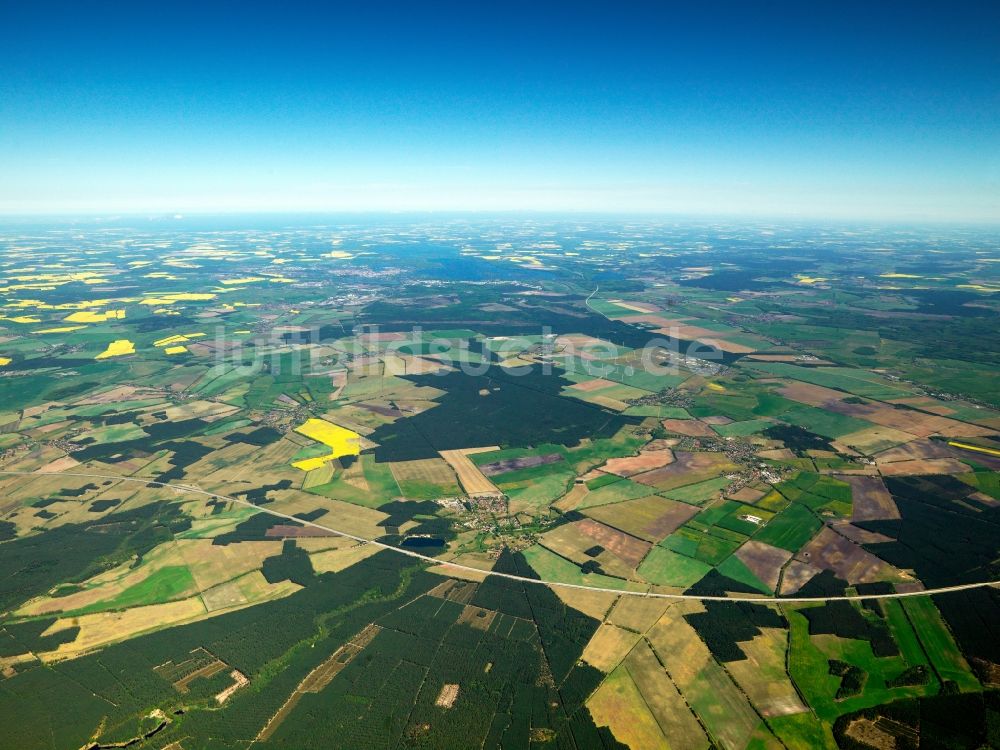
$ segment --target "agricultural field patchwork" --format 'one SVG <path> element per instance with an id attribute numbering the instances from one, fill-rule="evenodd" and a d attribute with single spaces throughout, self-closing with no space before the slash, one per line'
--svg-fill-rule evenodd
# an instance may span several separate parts
<path id="1" fill-rule="evenodd" d="M 18 225 L 0 230 L 0 718 L 5 746 L 24 748 L 384 747 L 788 749 L 995 746 L 1000 708 L 1000 341 L 998 237 L 983 231 L 933 233 L 813 226 L 507 221 L 237 227 L 177 219 L 134 226 Z"/>

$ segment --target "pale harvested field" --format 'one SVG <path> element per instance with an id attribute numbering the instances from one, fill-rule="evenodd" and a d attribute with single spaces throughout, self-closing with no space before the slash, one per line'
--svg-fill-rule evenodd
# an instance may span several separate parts
<path id="1" fill-rule="evenodd" d="M 784 448 L 772 449 L 759 451 L 757 455 L 762 458 L 781 461 L 786 460 L 793 460 L 796 456 L 790 449 Z"/>
<path id="2" fill-rule="evenodd" d="M 356 544 L 352 546 L 339 549 L 327 550 L 310 554 L 310 560 L 314 569 L 317 573 L 338 572 L 347 568 L 377 553 L 380 549 L 370 544 Z"/>
<path id="3" fill-rule="evenodd" d="M 42 635 L 47 635 L 76 624 L 80 629 L 76 639 L 69 643 L 61 643 L 56 650 L 38 655 L 43 661 L 50 662 L 78 656 L 88 651 L 150 631 L 203 618 L 207 613 L 200 598 L 196 597 L 190 599 L 129 609 L 119 612 L 109 612 L 90 614 L 69 618 L 58 619 Z"/>
<path id="4" fill-rule="evenodd" d="M 915 435 L 895 428 L 876 425 L 870 428 L 847 434 L 832 442 L 833 447 L 845 446 L 844 452 L 849 453 L 851 448 L 865 455 L 872 455 L 901 444 L 907 444 L 917 439 Z"/>
<path id="5" fill-rule="evenodd" d="M 636 315 L 624 315 L 610 316 L 633 324 L 644 323 L 654 327 L 665 327 L 671 325 L 672 320 L 663 316 L 649 313 Z"/>
<path id="6" fill-rule="evenodd" d="M 877 477 L 844 475 L 837 477 L 851 485 L 853 498 L 852 521 L 862 521 L 892 519 L 898 519 L 900 515 L 892 498 L 881 479 Z"/>
<path id="7" fill-rule="evenodd" d="M 571 487 L 569 491 L 553 504 L 553 507 L 564 512 L 574 510 L 583 500 L 589 493 L 589 489 L 585 483 L 576 483 Z"/>
<path id="8" fill-rule="evenodd" d="M 435 701 L 435 706 L 447 709 L 452 708 L 459 695 L 460 686 L 457 684 L 444 684 L 440 692 Z"/>
<path id="9" fill-rule="evenodd" d="M 582 660 L 603 672 L 610 672 L 620 663 L 640 639 L 641 635 L 604 622 L 596 631 L 582 653 Z"/>
<path id="10" fill-rule="evenodd" d="M 214 545 L 211 539 L 186 539 L 175 542 L 177 553 L 188 567 L 200 589 L 205 590 L 261 567 L 265 558 L 281 554 L 282 541 L 249 541 L 226 545 Z"/>
<path id="11" fill-rule="evenodd" d="M 468 457 L 469 449 L 440 451 L 440 455 L 454 471 L 463 490 L 469 495 L 501 495 L 501 491 L 496 487 Z M 470 449 L 477 452 L 485 449 Z"/>
<path id="12" fill-rule="evenodd" d="M 238 411 L 239 407 L 228 404 L 210 401 L 192 401 L 176 406 L 171 406 L 165 409 L 165 419 L 159 420 L 152 418 L 146 419 L 145 423 L 164 421 L 174 422 L 195 418 L 200 418 L 209 422 L 213 422 Z"/>
<path id="13" fill-rule="evenodd" d="M 255 570 L 240 577 L 215 586 L 202 592 L 201 598 L 208 613 L 214 613 L 289 596 L 302 588 L 288 580 L 272 584 L 267 581 L 259 570 Z"/>
<path id="14" fill-rule="evenodd" d="M 714 659 L 692 626 L 683 618 L 683 614 L 705 611 L 699 602 L 683 601 L 670 608 L 647 635 L 647 640 L 681 692 L 693 707 L 701 720 L 722 746 L 728 748 L 745 748 L 761 720 L 743 694 L 720 665 Z"/>
<path id="15" fill-rule="evenodd" d="M 56 473 L 73 469 L 81 464 L 70 456 L 66 456 L 58 459 L 40 468 L 40 471 L 48 473 Z"/>
<path id="16" fill-rule="evenodd" d="M 320 508 L 327 510 L 326 514 L 317 519 L 316 523 L 322 526 L 337 529 L 367 539 L 371 539 L 382 536 L 386 530 L 378 524 L 389 516 L 385 513 L 335 499 L 313 495 L 294 489 L 273 491 L 268 494 L 274 500 L 267 507 L 287 514 L 307 513 Z M 405 529 L 413 526 L 415 522 L 409 521 L 400 528 Z"/>
<path id="17" fill-rule="evenodd" d="M 625 666 L 664 736 L 669 747 L 673 750 L 704 750 L 711 744 L 684 698 L 651 649 L 647 641 L 643 640 L 630 653 L 625 662 Z"/>
<path id="18" fill-rule="evenodd" d="M 695 340 L 705 337 L 715 337 L 719 336 L 719 332 L 696 325 L 684 322 L 689 319 L 666 319 L 666 324 L 662 327 L 655 330 L 655 333 L 665 336 L 687 340 Z"/>
<path id="19" fill-rule="evenodd" d="M 591 392 L 620 385 L 612 381 L 598 378 L 589 381 L 585 381 L 568 386 L 569 389 L 587 392 Z"/>
<path id="20" fill-rule="evenodd" d="M 671 604 L 669 600 L 653 598 L 645 598 L 634 596 L 620 596 L 614 608 L 607 616 L 607 622 L 637 633 L 644 633 L 659 620 Z"/>
<path id="21" fill-rule="evenodd" d="M 112 388 L 89 396 L 76 402 L 79 405 L 88 405 L 109 404 L 135 400 L 144 400 L 162 397 L 162 393 L 156 389 L 126 385 Z"/>
<path id="22" fill-rule="evenodd" d="M 696 339 L 701 343 L 714 347 L 724 352 L 736 354 L 747 354 L 756 351 L 755 348 L 729 341 L 723 338 L 705 336 L 701 336 Z"/>
<path id="23" fill-rule="evenodd" d="M 600 469 L 605 472 L 624 477 L 628 477 L 654 469 L 663 467 L 673 462 L 674 458 L 672 451 L 666 449 L 660 450 L 640 452 L 637 456 L 609 459 Z"/>
<path id="24" fill-rule="evenodd" d="M 616 300 L 609 300 L 614 304 L 620 307 L 642 313 L 653 313 L 660 312 L 661 308 L 654 304 L 641 302 Z"/>
<path id="25" fill-rule="evenodd" d="M 395 461 L 387 464 L 397 482 L 412 481 L 421 481 L 436 484 L 450 485 L 456 482 L 455 472 L 444 458 L 430 458 L 408 461 Z"/>
<path id="26" fill-rule="evenodd" d="M 664 750 L 668 747 L 666 740 L 656 721 L 627 670 L 622 666 L 613 671 L 588 700 L 586 704 L 596 725 L 608 727 L 616 740 L 636 750 L 643 750 L 660 748 Z"/>
<path id="27" fill-rule="evenodd" d="M 739 648 L 748 656 L 746 660 L 727 662 L 726 666 L 730 674 L 760 713 L 767 718 L 805 712 L 809 709 L 803 704 L 786 671 L 785 658 L 789 631 L 775 628 L 763 628 L 758 636 L 749 641 L 739 641 Z"/>
<path id="28" fill-rule="evenodd" d="M 564 604 L 580 611 L 589 616 L 599 620 L 603 620 L 619 595 L 613 593 L 593 590 L 573 589 L 559 586 L 550 588 Z"/>

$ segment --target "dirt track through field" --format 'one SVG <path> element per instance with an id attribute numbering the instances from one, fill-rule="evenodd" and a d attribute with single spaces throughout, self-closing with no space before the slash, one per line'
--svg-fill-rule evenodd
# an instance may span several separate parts
<path id="1" fill-rule="evenodd" d="M 818 597 L 781 597 L 751 596 L 735 594 L 731 596 L 679 594 L 616 589 L 529 578 L 513 574 L 485 570 L 455 562 L 428 557 L 419 553 L 348 533 L 269 508 L 255 505 L 249 501 L 214 493 L 194 486 L 158 482 L 143 478 L 76 472 L 17 471 L 0 469 L 0 475 L 17 476 L 60 476 L 129 482 L 168 488 L 248 507 L 256 511 L 327 531 L 361 543 L 371 544 L 380 548 L 421 560 L 429 565 L 446 567 L 482 575 L 487 575 L 536 585 L 610 593 L 618 595 L 675 600 L 716 601 L 767 603 L 822 603 L 844 599 L 859 600 L 890 599 L 939 594 L 988 587 L 1000 587 L 1000 581 L 975 582 L 927 590 L 871 594 L 861 594 L 849 597 L 838 596 Z"/>

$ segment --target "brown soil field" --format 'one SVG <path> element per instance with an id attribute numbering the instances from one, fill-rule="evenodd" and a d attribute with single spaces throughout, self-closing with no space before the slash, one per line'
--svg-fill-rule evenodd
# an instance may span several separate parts
<path id="1" fill-rule="evenodd" d="M 757 541 L 750 540 L 742 545 L 735 554 L 753 573 L 773 591 L 777 588 L 782 568 L 792 557 L 792 553 L 782 549 Z"/>
<path id="2" fill-rule="evenodd" d="M 766 495 L 766 491 L 747 486 L 727 495 L 727 497 L 741 502 L 752 504 Z"/>
<path id="3" fill-rule="evenodd" d="M 634 576 L 635 564 L 626 561 L 606 547 L 595 557 L 585 553 L 599 543 L 593 537 L 584 533 L 579 522 L 570 524 L 565 524 L 547 532 L 539 538 L 539 543 L 555 554 L 579 564 L 583 564 L 590 561 L 596 561 L 607 574 L 627 579 Z"/>
<path id="4" fill-rule="evenodd" d="M 406 416 L 399 410 L 387 405 L 368 402 L 363 402 L 356 405 L 360 408 L 365 409 L 381 416 L 389 417 L 393 419 L 397 419 Z"/>
<path id="5" fill-rule="evenodd" d="M 710 425 L 716 426 L 729 424 L 733 422 L 731 418 L 721 415 L 714 415 L 700 418 L 700 421 Z"/>
<path id="6" fill-rule="evenodd" d="M 875 476 L 842 475 L 837 478 L 851 485 L 853 501 L 852 521 L 861 521 L 893 519 L 901 518 L 892 498 L 881 479 Z"/>
<path id="7" fill-rule="evenodd" d="M 626 315 L 608 316 L 613 318 L 622 320 L 632 324 L 638 324 L 643 323 L 655 327 L 664 327 L 672 325 L 672 319 L 654 314 L 641 314 L 639 315 Z"/>
<path id="8" fill-rule="evenodd" d="M 901 574 L 888 564 L 827 527 L 821 530 L 819 534 L 796 554 L 796 559 L 824 569 L 831 570 L 839 577 L 851 583 L 867 583 L 884 580 L 898 580 Z"/>
<path id="9" fill-rule="evenodd" d="M 716 434 L 709 425 L 697 420 L 673 419 L 664 419 L 661 424 L 664 428 L 671 432 L 691 437 L 716 437 Z"/>
<path id="10" fill-rule="evenodd" d="M 781 583 L 781 595 L 791 595 L 798 592 L 806 583 L 821 572 L 819 568 L 796 560 L 792 560 L 785 569 Z"/>
<path id="11" fill-rule="evenodd" d="M 562 454 L 555 453 L 538 456 L 528 456 L 520 458 L 503 460 L 486 464 L 479 467 L 480 471 L 487 476 L 493 476 L 509 472 L 558 462 L 563 460 Z"/>
<path id="12" fill-rule="evenodd" d="M 876 723 L 866 718 L 860 718 L 851 721 L 844 733 L 857 743 L 880 750 L 894 750 L 897 746 L 897 739 L 894 735 L 879 728 Z"/>
<path id="13" fill-rule="evenodd" d="M 940 416 L 919 412 L 912 409 L 901 409 L 888 404 L 875 401 L 863 404 L 848 403 L 843 400 L 846 396 L 842 392 L 820 386 L 795 381 L 791 381 L 779 390 L 787 398 L 842 414 L 866 420 L 874 424 L 892 428 L 924 438 L 934 434 L 950 437 L 969 437 L 990 434 L 991 428 L 966 423 Z"/>
<path id="14" fill-rule="evenodd" d="M 879 464 L 889 463 L 899 461 L 917 459 L 930 459 L 951 457 L 953 455 L 945 442 L 926 439 L 915 439 L 907 443 L 877 453 L 874 457 Z"/>
<path id="15" fill-rule="evenodd" d="M 664 490 L 703 481 L 738 469 L 723 453 L 711 452 L 690 452 L 676 451 L 674 463 L 661 468 L 633 476 L 632 480 Z"/>
<path id="16" fill-rule="evenodd" d="M 969 471 L 968 465 L 954 458 L 942 458 L 937 459 L 898 461 L 879 465 L 879 470 L 883 476 L 907 476 L 937 474 L 961 474 Z"/>
<path id="17" fill-rule="evenodd" d="M 668 449 L 663 450 L 643 451 L 636 456 L 610 459 L 599 469 L 604 472 L 624 477 L 628 477 L 668 465 L 674 461 L 673 453 Z"/>
<path id="18" fill-rule="evenodd" d="M 674 531 L 699 512 L 699 508 L 688 504 L 655 496 L 648 497 L 607 505 L 588 508 L 586 514 L 595 519 L 614 526 L 633 536 L 655 543 Z"/>
<path id="19" fill-rule="evenodd" d="M 630 564 L 633 568 L 637 567 L 648 552 L 651 545 L 647 542 L 591 519 L 584 519 L 575 524 L 581 533 L 592 539 L 598 544 Z"/>
<path id="20" fill-rule="evenodd" d="M 853 525 L 849 522 L 845 521 L 833 521 L 829 524 L 838 533 L 859 544 L 873 544 L 891 542 L 892 538 L 882 534 L 866 530 Z"/>
<path id="21" fill-rule="evenodd" d="M 498 613 L 494 610 L 486 609 L 469 605 L 466 605 L 463 610 L 457 621 L 459 623 L 466 624 L 476 629 L 487 631 Z"/>

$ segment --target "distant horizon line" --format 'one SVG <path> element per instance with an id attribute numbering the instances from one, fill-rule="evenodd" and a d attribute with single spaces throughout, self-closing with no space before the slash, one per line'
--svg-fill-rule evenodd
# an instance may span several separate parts
<path id="1" fill-rule="evenodd" d="M 541 209 L 310 209 L 297 210 L 277 209 L 137 210 L 67 211 L 0 211 L 0 226 L 5 222 L 71 221 L 80 220 L 107 222 L 124 219 L 144 219 L 148 221 L 183 221 L 189 219 L 272 217 L 438 217 L 445 218 L 484 217 L 523 217 L 615 219 L 629 218 L 692 221 L 728 220 L 761 223 L 780 223 L 784 222 L 908 226 L 939 226 L 1000 229 L 1000 219 L 935 217 L 869 216 L 798 214 L 688 212 L 654 211 L 649 210 Z"/>

